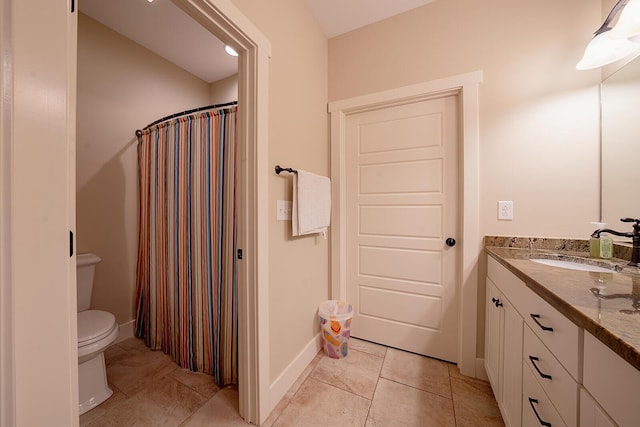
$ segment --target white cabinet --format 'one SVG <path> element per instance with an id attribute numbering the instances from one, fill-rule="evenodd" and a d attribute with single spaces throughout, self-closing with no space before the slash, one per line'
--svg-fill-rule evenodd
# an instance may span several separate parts
<path id="1" fill-rule="evenodd" d="M 615 427 L 616 425 L 602 408 L 584 388 L 581 388 L 580 399 L 580 427 Z"/>
<path id="2" fill-rule="evenodd" d="M 526 284 L 493 258 L 489 256 L 487 274 L 485 366 L 505 423 L 509 426 L 558 426 L 581 427 L 640 426 L 640 371 L 630 364 L 591 334 L 580 328 L 530 289 Z"/>
<path id="3" fill-rule="evenodd" d="M 578 404 L 579 394 L 581 338 L 582 331 L 572 322 L 531 290 L 527 288 L 528 296 L 524 301 L 521 313 L 526 324 L 525 328 L 524 355 L 523 362 L 544 396 L 537 398 L 550 418 L 555 419 L 556 415 L 562 420 L 562 424 L 573 427 L 578 425 Z M 523 406 L 530 402 L 530 396 L 524 393 Z M 558 425 L 557 421 L 551 425 Z"/>
<path id="4" fill-rule="evenodd" d="M 522 374 L 523 322 L 522 318 L 511 303 L 505 296 L 503 303 L 503 324 L 502 365 L 500 385 L 502 393 L 499 403 L 503 409 L 503 417 L 506 425 L 511 426 L 519 426 L 522 414 Z"/>
<path id="5" fill-rule="evenodd" d="M 584 353 L 583 386 L 596 401 L 601 408 L 620 426 L 640 426 L 640 372 L 590 334 L 584 333 Z"/>
<path id="6" fill-rule="evenodd" d="M 496 400 L 499 400 L 499 374 L 501 329 L 502 310 L 495 306 L 502 296 L 500 292 L 489 278 L 487 282 L 485 313 L 485 366 L 486 372 L 495 394 Z"/>
<path id="7" fill-rule="evenodd" d="M 517 299 L 518 289 L 525 284 L 511 274 L 494 260 L 490 259 L 487 284 L 485 366 L 506 426 L 517 426 L 521 425 L 522 409 L 522 368 L 523 320 L 507 296 L 512 296 Z"/>
<path id="8" fill-rule="evenodd" d="M 523 359 L 533 376 L 567 425 L 578 426 L 578 408 L 579 386 L 577 382 L 529 327 L 525 325 Z M 525 394 L 525 405 L 527 397 Z"/>
<path id="9" fill-rule="evenodd" d="M 535 378 L 533 373 L 526 364 L 523 370 L 523 409 L 522 426 L 527 427 L 565 427 L 566 425 L 552 402 Z"/>
<path id="10" fill-rule="evenodd" d="M 578 423 L 580 329 L 529 289 L 526 284 L 494 259 L 489 256 L 487 274 L 485 366 L 506 426 L 545 425 L 541 414 L 554 421 L 553 425 L 559 425 L 575 427 Z"/>
<path id="11" fill-rule="evenodd" d="M 522 309 L 522 314 L 525 321 L 533 332 L 560 362 L 571 375 L 574 379 L 579 380 L 579 357 L 581 349 L 579 342 L 580 342 L 581 329 L 531 290 L 526 288 L 528 296 L 524 301 Z"/>

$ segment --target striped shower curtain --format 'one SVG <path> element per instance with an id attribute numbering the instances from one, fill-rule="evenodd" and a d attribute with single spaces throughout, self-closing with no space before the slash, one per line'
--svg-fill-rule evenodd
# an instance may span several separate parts
<path id="1" fill-rule="evenodd" d="M 144 130 L 138 139 L 139 183 L 139 225 L 136 306 L 136 336 L 143 338 L 149 347 L 170 354 L 177 364 L 193 371 L 205 372 L 214 376 L 218 385 L 237 384 L 237 292 L 235 259 L 236 245 L 236 107 L 221 110 L 200 112 L 161 123 Z"/>

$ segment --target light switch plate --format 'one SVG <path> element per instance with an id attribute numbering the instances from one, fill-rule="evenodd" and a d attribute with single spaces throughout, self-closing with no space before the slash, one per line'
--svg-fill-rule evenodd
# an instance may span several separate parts
<path id="1" fill-rule="evenodd" d="M 498 220 L 513 220 L 513 201 L 499 201 L 498 204 Z"/>
<path id="2" fill-rule="evenodd" d="M 284 200 L 277 200 L 277 220 L 281 221 L 292 220 L 292 202 Z"/>

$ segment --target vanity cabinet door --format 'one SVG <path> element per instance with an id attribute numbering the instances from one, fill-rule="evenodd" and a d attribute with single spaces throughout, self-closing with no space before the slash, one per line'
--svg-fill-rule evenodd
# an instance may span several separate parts
<path id="1" fill-rule="evenodd" d="M 616 427 L 616 425 L 601 407 L 597 403 L 589 393 L 583 388 L 581 388 L 580 397 L 580 427 Z"/>
<path id="2" fill-rule="evenodd" d="M 498 402 L 502 410 L 504 421 L 507 426 L 520 426 L 522 417 L 522 370 L 523 366 L 522 362 L 523 352 L 523 319 L 508 299 L 504 298 L 502 309 L 503 313 L 502 322 L 503 335 L 502 340 L 502 355 L 500 388 L 501 392 Z"/>
<path id="3" fill-rule="evenodd" d="M 489 259 L 486 299 L 485 358 L 485 367 L 504 421 L 506 426 L 519 427 L 522 421 L 522 375 L 523 335 L 524 321 L 516 308 L 506 296 L 508 291 L 515 296 L 520 283 L 514 276 L 493 259 Z"/>
<path id="4" fill-rule="evenodd" d="M 614 421 L 621 426 L 640 426 L 640 371 L 628 363 L 588 332 L 584 332 L 583 386 Z"/>
<path id="5" fill-rule="evenodd" d="M 485 326 L 485 366 L 486 372 L 495 394 L 496 400 L 498 400 L 500 391 L 498 386 L 499 382 L 500 349 L 501 323 L 502 310 L 495 306 L 495 301 L 500 301 L 501 295 L 497 288 L 491 280 L 487 277 L 487 286 L 485 312 L 486 319 Z"/>

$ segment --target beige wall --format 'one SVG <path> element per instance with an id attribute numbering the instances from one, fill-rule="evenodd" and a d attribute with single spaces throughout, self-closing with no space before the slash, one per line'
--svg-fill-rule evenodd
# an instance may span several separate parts
<path id="1" fill-rule="evenodd" d="M 329 40 L 330 100 L 336 100 L 476 70 L 484 70 L 484 82 L 480 85 L 481 195 L 481 225 L 483 234 L 506 234 L 587 237 L 592 226 L 588 223 L 598 216 L 598 106 L 597 97 L 598 71 L 579 72 L 574 68 L 601 17 L 601 2 L 576 0 L 559 2 L 555 1 L 498 0 L 487 2 L 472 0 L 441 0 L 401 15 Z M 497 200 L 514 200 L 515 220 L 510 222 L 497 221 Z"/>
<path id="2" fill-rule="evenodd" d="M 557 0 L 496 0 L 481 2 L 474 0 L 440 0 L 417 9 L 329 40 L 329 99 L 333 101 L 477 70 L 483 70 L 484 80 L 480 87 L 480 235 L 556 236 L 586 238 L 592 230 L 590 222 L 599 217 L 599 116 L 598 96 L 599 70 L 577 72 L 575 67 L 594 31 L 601 23 L 601 1 Z M 484 257 L 479 262 L 479 356 L 483 351 Z M 497 204 L 499 200 L 514 200 L 514 221 L 497 221 Z"/>
<path id="3" fill-rule="evenodd" d="M 327 42 L 305 2 L 298 0 L 274 0 L 269 2 L 249 0 L 232 0 L 235 4 L 272 43 L 272 55 L 269 65 L 269 169 L 278 164 L 329 176 L 329 155 L 327 101 Z M 278 376 L 319 331 L 316 306 L 329 296 L 329 241 L 316 237 L 291 238 L 291 221 L 276 222 L 276 200 L 281 199 L 291 200 L 291 176 L 285 173 L 280 176 L 271 173 L 263 179 L 269 179 L 269 293 L 270 337 L 270 370 L 271 382 Z"/>
<path id="4" fill-rule="evenodd" d="M 238 100 L 238 75 L 236 74 L 210 84 L 210 104 L 216 104 L 225 103 Z"/>
<path id="5" fill-rule="evenodd" d="M 137 257 L 137 159 L 135 131 L 166 115 L 210 104 L 208 84 L 109 29 L 87 16 L 80 14 L 78 33 L 77 176 L 77 239 L 79 252 L 94 252 L 103 259 L 97 268 L 92 299 L 92 308 L 107 310 L 115 315 L 119 324 L 134 319 L 136 261 Z"/>

